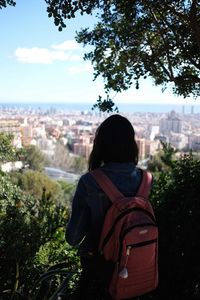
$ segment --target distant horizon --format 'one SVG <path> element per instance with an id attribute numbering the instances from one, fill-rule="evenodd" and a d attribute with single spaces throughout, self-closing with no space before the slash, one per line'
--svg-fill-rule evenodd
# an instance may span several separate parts
<path id="1" fill-rule="evenodd" d="M 55 101 L 29 101 L 31 102 L 14 100 L 12 101 L 0 101 L 0 104 L 6 105 L 6 104 L 10 105 L 11 104 L 34 105 L 39 105 L 41 104 L 46 105 L 50 104 L 61 105 L 67 104 L 65 105 L 73 105 L 71 104 L 78 105 L 93 105 L 97 102 L 96 101 L 92 102 L 93 101 L 83 101 L 85 102 L 78 100 L 80 101 L 60 101 L 58 102 L 54 100 Z M 185 106 L 190 106 L 199 105 L 200 107 L 200 101 L 198 100 L 195 101 L 197 102 L 190 102 L 192 103 L 184 102 L 186 103 L 180 102 L 181 103 L 175 102 L 161 102 L 163 101 L 157 102 L 145 102 L 141 101 L 135 102 L 127 101 L 120 101 L 114 102 L 116 106 L 120 104 L 131 105 L 149 105 L 147 106 L 155 105 L 153 106 L 160 105 L 173 105 L 178 106 L 176 105 Z"/>
<path id="2" fill-rule="evenodd" d="M 200 113 L 200 104 L 186 103 L 185 104 L 169 103 L 168 104 L 164 103 L 145 103 L 123 102 L 119 103 L 115 103 L 119 110 L 119 113 L 159 113 L 167 113 L 173 110 L 178 113 L 182 113 L 186 114 L 191 113 Z M 8 107 L 14 107 L 12 108 L 22 109 L 26 110 L 31 108 L 36 110 L 40 109 L 42 111 L 46 111 L 50 109 L 55 109 L 59 111 L 92 111 L 92 108 L 95 102 L 0 102 L 0 109 Z M 98 112 L 98 109 L 95 109 L 94 112 Z"/>

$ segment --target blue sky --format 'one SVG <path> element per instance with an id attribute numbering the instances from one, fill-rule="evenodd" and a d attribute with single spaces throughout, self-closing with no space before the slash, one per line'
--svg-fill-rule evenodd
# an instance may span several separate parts
<path id="1" fill-rule="evenodd" d="M 10 7 L 0 10 L 0 34 L 1 38 L 0 55 L 0 103 L 11 102 L 77 102 L 94 103 L 99 95 L 103 95 L 103 81 L 99 77 L 94 83 L 93 78 L 93 71 L 90 62 L 83 61 L 83 54 L 87 50 L 75 42 L 75 31 L 87 26 L 96 20 L 88 15 L 84 17 L 80 16 L 67 22 L 67 28 L 60 32 L 56 28 L 52 20 L 47 17 L 45 0 L 17 0 L 17 7 Z M 148 79 L 141 82 L 140 89 L 136 91 L 133 86 L 131 89 L 116 96 L 115 99 L 116 103 L 124 102 L 133 103 L 157 103 L 188 104 L 197 103 L 192 98 L 184 99 L 176 96 L 175 97 L 169 89 L 162 94 L 161 87 L 154 87 L 152 81 Z"/>

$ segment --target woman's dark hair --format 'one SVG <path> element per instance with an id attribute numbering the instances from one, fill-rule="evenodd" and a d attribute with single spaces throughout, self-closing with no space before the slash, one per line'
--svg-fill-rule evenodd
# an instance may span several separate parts
<path id="1" fill-rule="evenodd" d="M 116 162 L 121 163 L 128 162 L 132 162 L 136 165 L 138 161 L 138 148 L 135 139 L 135 133 L 132 125 L 128 119 L 118 114 L 114 114 L 116 115 L 112 115 L 103 121 L 97 129 L 94 140 L 93 147 L 92 151 L 90 155 L 88 165 L 89 165 L 88 169 L 93 170 L 97 168 L 102 165 L 102 163 Z"/>

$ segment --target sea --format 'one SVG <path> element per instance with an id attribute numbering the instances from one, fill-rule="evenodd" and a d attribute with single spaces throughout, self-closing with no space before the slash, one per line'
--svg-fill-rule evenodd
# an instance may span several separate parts
<path id="1" fill-rule="evenodd" d="M 178 113 L 191 114 L 196 114 L 194 113 L 200 114 L 200 101 L 194 104 L 188 104 L 188 101 L 185 105 L 181 104 L 146 104 L 142 103 L 142 104 L 138 103 L 134 104 L 135 103 L 118 103 L 117 106 L 120 113 L 165 113 L 169 112 L 173 110 Z M 20 102 L 22 103 L 14 102 L 9 102 L 7 103 L 0 103 L 0 110 L 10 109 L 23 110 L 54 111 L 70 111 L 68 112 L 78 111 L 83 112 L 92 111 L 93 103 L 81 103 L 76 102 L 72 103 L 56 103 L 38 102 L 28 103 Z M 98 111 L 96 108 L 94 111 Z"/>

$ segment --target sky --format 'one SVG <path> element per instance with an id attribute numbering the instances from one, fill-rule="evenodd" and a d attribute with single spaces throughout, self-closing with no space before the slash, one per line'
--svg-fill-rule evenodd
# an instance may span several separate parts
<path id="1" fill-rule="evenodd" d="M 78 30 L 96 22 L 95 18 L 90 16 L 77 16 L 75 19 L 67 21 L 67 27 L 60 33 L 54 24 L 52 18 L 48 18 L 46 10 L 46 4 L 44 0 L 16 0 L 16 7 L 10 7 L 0 10 L 0 103 L 13 102 L 24 103 L 29 103 L 33 102 L 40 103 L 71 103 L 73 102 L 94 103 L 99 95 L 104 95 L 103 84 L 102 78 L 93 81 L 93 69 L 91 63 L 83 60 L 83 56 L 87 49 L 75 42 L 75 32 Z M 191 98 L 184 99 L 180 97 L 173 95 L 169 88 L 163 94 L 160 87 L 156 87 L 149 78 L 141 82 L 139 91 L 132 86 L 128 91 L 116 95 L 111 93 L 116 103 L 132 103 L 165 104 L 169 103 L 174 104 L 195 104 L 200 101 L 195 101 Z"/>

